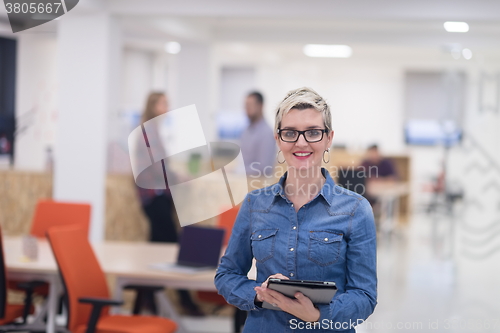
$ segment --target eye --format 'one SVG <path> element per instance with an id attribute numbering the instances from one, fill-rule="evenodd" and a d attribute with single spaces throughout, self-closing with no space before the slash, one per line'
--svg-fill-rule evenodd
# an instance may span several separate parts
<path id="1" fill-rule="evenodd" d="M 312 129 L 314 130 L 310 130 L 308 131 L 309 135 L 309 136 L 314 137 L 319 136 L 321 135 L 321 131 L 320 130 Z"/>
<path id="2" fill-rule="evenodd" d="M 291 130 L 285 130 L 287 131 L 282 131 L 283 136 L 286 138 L 294 138 L 296 134 L 295 131 Z"/>

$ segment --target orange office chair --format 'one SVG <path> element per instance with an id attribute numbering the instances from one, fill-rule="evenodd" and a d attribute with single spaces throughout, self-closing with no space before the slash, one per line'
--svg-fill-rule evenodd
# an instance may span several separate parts
<path id="1" fill-rule="evenodd" d="M 17 305 L 7 304 L 7 288 L 6 273 L 5 262 L 3 252 L 3 247 L 1 231 L 0 229 L 0 325 L 4 325 L 9 324 L 14 322 L 14 320 L 23 316 L 24 309 L 24 305 Z M 2 331 L 1 327 L 0 331 Z"/>
<path id="2" fill-rule="evenodd" d="M 47 235 L 57 262 L 68 297 L 68 330 L 74 333 L 173 333 L 177 328 L 177 324 L 169 319 L 152 316 L 133 316 L 109 315 L 109 306 L 120 305 L 124 302 L 109 299 L 109 292 L 104 274 L 89 242 L 85 230 L 80 226 L 62 226 L 49 229 Z"/>
<path id="3" fill-rule="evenodd" d="M 47 231 L 50 227 L 64 225 L 79 225 L 83 227 L 88 235 L 90 220 L 91 208 L 90 204 L 54 201 L 47 199 L 42 199 L 37 202 L 30 232 L 31 235 L 40 238 L 45 238 Z M 34 294 L 40 295 L 46 297 L 48 294 L 48 283 L 40 281 L 35 281 L 20 283 L 17 281 L 8 281 L 8 288 L 14 290 L 26 290 L 26 296 L 25 301 L 26 307 L 26 311 L 31 308 L 32 299 Z"/>
<path id="4" fill-rule="evenodd" d="M 51 227 L 70 224 L 73 225 L 81 225 L 88 235 L 90 220 L 91 208 L 90 204 L 64 202 L 60 202 L 51 200 L 39 200 L 36 207 L 30 233 L 33 236 L 40 238 L 45 238 L 47 230 Z"/>
<path id="5" fill-rule="evenodd" d="M 240 206 L 238 205 L 229 210 L 226 211 L 219 216 L 217 227 L 225 229 L 225 237 L 223 245 L 226 246 L 228 244 L 236 218 L 238 214 Z"/>

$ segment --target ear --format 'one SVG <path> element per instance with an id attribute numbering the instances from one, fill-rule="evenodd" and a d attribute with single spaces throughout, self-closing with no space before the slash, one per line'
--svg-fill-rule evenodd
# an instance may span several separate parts
<path id="1" fill-rule="evenodd" d="M 277 132 L 274 133 L 274 138 L 278 147 L 279 147 L 281 142 L 280 141 L 282 140 L 280 140 Z"/>
<path id="2" fill-rule="evenodd" d="M 328 133 L 327 140 L 327 149 L 331 147 L 332 145 L 332 143 L 334 135 L 334 131 L 332 130 Z"/>

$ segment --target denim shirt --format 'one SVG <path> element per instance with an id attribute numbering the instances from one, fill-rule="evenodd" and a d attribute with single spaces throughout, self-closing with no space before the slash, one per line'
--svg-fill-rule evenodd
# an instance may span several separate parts
<path id="1" fill-rule="evenodd" d="M 243 333 L 294 332 L 323 332 L 340 331 L 355 332 L 354 326 L 362 322 L 373 312 L 377 302 L 376 245 L 376 233 L 371 205 L 361 196 L 336 185 L 325 168 L 322 173 L 326 180 L 319 194 L 296 212 L 293 206 L 284 193 L 284 184 L 287 174 L 282 177 L 278 183 L 249 193 L 243 202 L 236 220 L 228 246 L 220 262 L 215 278 L 215 284 L 218 291 L 229 303 L 245 311 L 249 311 Z M 329 304 L 317 304 L 321 318 L 315 325 L 305 322 L 286 312 L 261 308 L 254 303 L 256 294 L 254 287 L 259 286 L 271 275 L 280 273 L 292 279 L 307 280 L 334 281 L 338 287 L 338 291 Z M 255 281 L 247 278 L 247 273 L 251 269 L 253 257 L 256 261 L 257 276 Z"/>

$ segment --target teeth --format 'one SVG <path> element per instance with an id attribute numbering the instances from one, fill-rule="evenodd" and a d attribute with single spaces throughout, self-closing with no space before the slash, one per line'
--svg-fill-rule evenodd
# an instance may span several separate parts
<path id="1" fill-rule="evenodd" d="M 301 157 L 310 155 L 312 153 L 294 153 L 294 155 Z"/>

